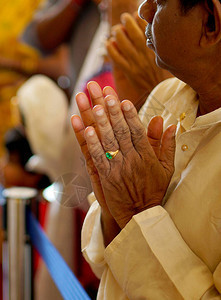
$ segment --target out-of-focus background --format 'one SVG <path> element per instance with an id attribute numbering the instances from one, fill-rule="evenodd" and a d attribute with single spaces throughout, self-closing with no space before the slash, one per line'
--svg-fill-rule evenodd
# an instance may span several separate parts
<path id="1" fill-rule="evenodd" d="M 92 300 L 96 298 L 99 281 L 81 254 L 81 229 L 87 210 L 94 199 L 84 160 L 71 126 L 70 116 L 79 112 L 74 98 L 77 92 L 85 92 L 90 99 L 86 86 L 91 79 L 97 81 L 102 88 L 109 85 L 116 89 L 121 99 L 131 99 L 139 110 L 148 95 L 157 82 L 172 76 L 156 66 L 153 52 L 147 49 L 144 32 L 146 24 L 136 13 L 141 0 L 0 0 L 0 133 L 0 219 L 1 223 L 0 246 L 0 263 L 1 267 L 0 278 L 0 299 L 8 300 L 8 271 L 7 244 L 9 240 L 8 230 L 5 226 L 9 218 L 4 211 L 9 209 L 9 201 L 1 194 L 4 189 L 19 187 L 33 188 L 37 193 L 37 197 L 26 204 L 30 206 L 39 224 L 77 278 Z M 63 299 L 39 254 L 34 250 L 28 260 L 33 268 L 29 278 L 32 283 L 32 300 Z M 134 62 L 128 55 L 132 47 L 134 52 L 147 52 L 146 58 Z M 121 17 L 124 12 L 130 13 L 125 19 Z M 132 27 L 131 35 L 126 31 Z M 23 242 L 27 244 L 27 235 Z M 137 38 L 142 40 L 136 43 Z"/>
<path id="2" fill-rule="evenodd" d="M 16 113 L 13 108 L 13 98 L 16 94 L 18 87 L 29 77 L 11 68 L 9 63 L 7 67 L 7 59 L 10 63 L 10 59 L 18 61 L 22 61 L 27 63 L 27 69 L 30 62 L 30 68 L 33 61 L 40 55 L 38 50 L 21 41 L 22 34 L 26 27 L 32 19 L 34 12 L 44 4 L 44 0 L 34 0 L 36 1 L 29 0 L 3 1 L 1 0 L 0 25 L 0 103 L 0 153 L 1 157 L 5 153 L 4 142 L 4 136 L 7 130 L 18 124 L 18 119 Z"/>

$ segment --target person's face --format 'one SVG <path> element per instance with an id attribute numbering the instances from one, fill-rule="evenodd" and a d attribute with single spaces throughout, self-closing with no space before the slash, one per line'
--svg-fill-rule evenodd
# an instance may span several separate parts
<path id="1" fill-rule="evenodd" d="M 192 10 L 185 14 L 181 11 L 180 0 L 146 0 L 139 6 L 139 15 L 149 23 L 146 30 L 147 42 L 148 47 L 154 50 L 156 54 L 156 61 L 159 66 L 168 70 L 175 74 L 183 71 L 193 60 L 196 56 L 201 33 L 200 12 L 200 7 L 196 6 Z"/>

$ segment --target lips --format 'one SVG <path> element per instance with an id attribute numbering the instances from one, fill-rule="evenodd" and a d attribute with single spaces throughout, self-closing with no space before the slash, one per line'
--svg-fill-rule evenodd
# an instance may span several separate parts
<path id="1" fill-rule="evenodd" d="M 153 40 L 152 33 L 151 24 L 149 23 L 146 27 L 145 34 L 147 38 L 147 43 L 149 44 L 153 44 Z"/>

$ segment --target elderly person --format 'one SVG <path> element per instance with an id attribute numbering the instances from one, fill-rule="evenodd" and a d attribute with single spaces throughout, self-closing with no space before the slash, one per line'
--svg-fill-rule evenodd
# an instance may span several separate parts
<path id="1" fill-rule="evenodd" d="M 95 107 L 91 111 L 86 94 L 80 93 L 76 97 L 82 117 L 72 116 L 72 124 L 85 157 L 97 201 L 92 204 L 83 226 L 82 249 L 84 254 L 97 276 L 101 278 L 98 299 L 177 299 L 195 300 L 221 299 L 221 187 L 220 183 L 221 169 L 220 147 L 221 142 L 221 4 L 219 0 L 197 1 L 187 0 L 147 0 L 140 7 L 140 15 L 149 23 L 146 30 L 147 45 L 155 51 L 157 64 L 171 72 L 176 78 L 168 79 L 155 88 L 140 111 L 141 122 L 132 103 L 127 100 L 120 103 L 116 94 L 111 88 L 107 87 L 102 91 L 96 83 L 89 83 L 88 88 Z"/>

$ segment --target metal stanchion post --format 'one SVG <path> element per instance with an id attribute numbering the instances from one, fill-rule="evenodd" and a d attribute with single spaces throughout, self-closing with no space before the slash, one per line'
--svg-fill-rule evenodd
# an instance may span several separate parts
<path id="1" fill-rule="evenodd" d="M 7 234 L 8 264 L 9 268 L 8 279 L 8 299 L 11 300 L 31 300 L 31 287 L 27 285 L 31 285 L 31 261 L 29 258 L 28 267 L 26 258 L 27 254 L 26 243 L 26 226 L 25 222 L 26 206 L 30 203 L 30 199 L 36 197 L 37 193 L 36 189 L 15 187 L 3 190 L 3 195 L 7 200 L 6 204 L 7 206 Z M 24 273 L 29 273 L 27 279 L 27 274 Z"/>

